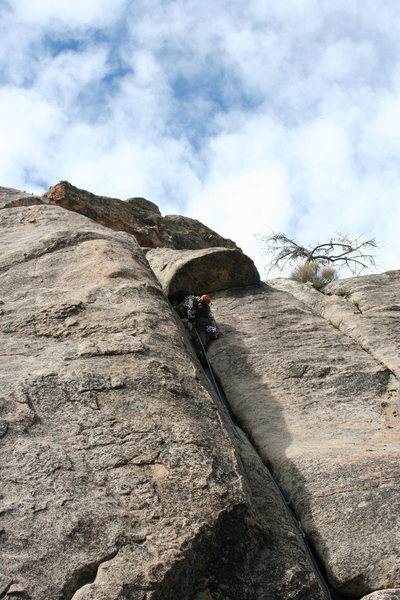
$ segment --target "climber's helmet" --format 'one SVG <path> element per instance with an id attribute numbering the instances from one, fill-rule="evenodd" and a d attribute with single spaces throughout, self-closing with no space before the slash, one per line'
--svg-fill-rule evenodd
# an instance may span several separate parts
<path id="1" fill-rule="evenodd" d="M 207 295 L 203 295 L 200 297 L 200 301 L 205 304 L 211 304 L 211 298 Z"/>

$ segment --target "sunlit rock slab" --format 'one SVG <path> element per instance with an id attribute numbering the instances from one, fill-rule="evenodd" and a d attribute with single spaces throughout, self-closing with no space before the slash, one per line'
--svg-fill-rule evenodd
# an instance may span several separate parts
<path id="1" fill-rule="evenodd" d="M 331 584 L 342 593 L 357 596 L 382 588 L 398 587 L 399 583 L 399 461 L 400 455 L 398 419 L 393 417 L 397 382 L 390 370 L 350 338 L 292 295 L 263 284 L 252 288 L 231 290 L 214 295 L 213 310 L 223 336 L 210 346 L 210 356 L 235 414 L 257 447 L 265 462 L 270 465 L 325 565 Z"/>

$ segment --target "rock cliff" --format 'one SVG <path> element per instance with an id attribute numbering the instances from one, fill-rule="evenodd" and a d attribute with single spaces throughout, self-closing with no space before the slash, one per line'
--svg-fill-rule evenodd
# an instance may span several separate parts
<path id="1" fill-rule="evenodd" d="M 229 248 L 237 248 L 236 244 L 232 241 L 222 237 L 198 221 L 186 217 L 175 215 L 162 216 L 157 206 L 144 198 L 130 198 L 125 201 L 113 198 L 99 196 L 78 188 L 65 181 L 63 181 L 49 189 L 44 198 L 51 202 L 71 211 L 77 212 L 90 218 L 100 224 L 117 231 L 124 231 L 134 235 L 140 246 L 152 248 L 163 247 L 177 249 L 198 249 L 218 246 Z"/>
<path id="2" fill-rule="evenodd" d="M 1 252 L 0 265 L 0 444 L 1 487 L 0 494 L 0 598 L 38 600 L 310 600 L 371 597 L 394 600 L 400 597 L 398 476 L 399 470 L 398 363 L 400 338 L 398 303 L 399 272 L 340 281 L 327 287 L 325 295 L 285 279 L 261 284 L 253 263 L 232 244 L 196 221 L 181 217 L 162 217 L 155 205 L 138 197 L 127 202 L 95 196 L 63 182 L 41 197 L 0 187 Z M 167 299 L 167 294 L 180 288 L 213 293 L 213 311 L 224 336 L 211 344 L 208 355 L 215 370 L 207 373 L 195 355 L 190 338 Z"/>

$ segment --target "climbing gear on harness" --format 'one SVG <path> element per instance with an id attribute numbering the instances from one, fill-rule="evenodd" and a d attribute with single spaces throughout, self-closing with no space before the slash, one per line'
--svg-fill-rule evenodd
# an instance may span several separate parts
<path id="1" fill-rule="evenodd" d="M 211 326 L 206 326 L 205 329 L 206 332 L 210 334 L 214 337 L 218 337 L 222 335 L 222 332 L 215 327 Z"/>
<path id="2" fill-rule="evenodd" d="M 195 319 L 197 313 L 197 309 L 196 302 L 197 297 L 190 295 L 192 296 L 188 296 L 184 299 L 183 306 L 184 310 L 186 310 L 187 316 L 188 319 L 191 320 Z"/>
<path id="3" fill-rule="evenodd" d="M 200 297 L 191 293 L 187 293 L 179 303 L 173 306 L 182 319 L 187 319 L 196 327 L 204 345 L 207 346 L 209 342 L 223 335 L 218 328 L 210 309 L 211 299 L 208 295 L 204 294 Z M 177 292 L 171 295 L 171 300 L 178 300 L 185 292 Z"/>

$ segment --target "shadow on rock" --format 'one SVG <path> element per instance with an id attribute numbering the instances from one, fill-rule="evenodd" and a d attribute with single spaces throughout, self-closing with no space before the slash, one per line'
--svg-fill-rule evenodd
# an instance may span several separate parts
<path id="1" fill-rule="evenodd" d="M 395 505 L 395 454 L 387 453 L 379 437 L 382 418 L 378 411 L 382 399 L 387 392 L 387 374 L 380 364 L 304 304 L 296 300 L 290 294 L 262 285 L 226 291 L 215 295 L 214 313 L 224 337 L 211 345 L 209 354 L 236 418 L 251 440 L 265 464 L 269 466 L 326 568 L 331 584 L 339 592 L 337 597 L 359 598 L 380 586 L 389 587 L 396 585 L 396 551 L 392 526 L 396 522 Z M 388 531 L 388 538 L 384 542 L 377 529 L 379 523 L 380 532 Z"/>

